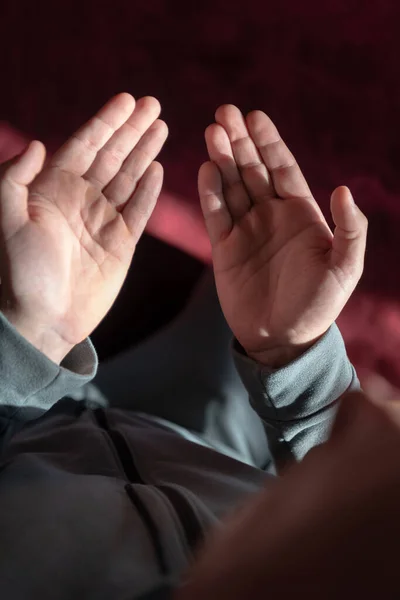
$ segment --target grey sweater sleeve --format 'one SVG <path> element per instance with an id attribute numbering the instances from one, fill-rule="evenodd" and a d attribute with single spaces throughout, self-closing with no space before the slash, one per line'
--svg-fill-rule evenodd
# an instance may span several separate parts
<path id="1" fill-rule="evenodd" d="M 360 385 L 355 371 L 348 359 L 343 339 L 337 326 L 334 323 L 324 336 L 304 354 L 284 367 L 274 370 L 266 367 L 249 358 L 238 342 L 234 340 L 232 349 L 236 368 L 249 394 L 251 405 L 263 420 L 271 452 L 278 468 L 282 467 L 290 460 L 301 460 L 310 449 L 327 439 L 337 409 L 338 401 L 345 391 L 359 389 Z"/>
<path id="2" fill-rule="evenodd" d="M 60 399 L 74 394 L 84 385 L 93 379 L 96 374 L 98 366 L 98 357 L 91 340 L 88 338 L 73 348 L 60 365 L 53 362 L 23 337 L 0 311 L 0 379 L 1 383 L 0 396 L 0 438 L 3 437 L 11 421 L 26 420 L 39 416 L 48 410 Z"/>

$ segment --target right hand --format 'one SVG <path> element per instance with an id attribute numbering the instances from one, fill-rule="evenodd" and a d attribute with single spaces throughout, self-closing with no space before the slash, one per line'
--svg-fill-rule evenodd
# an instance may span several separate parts
<path id="1" fill-rule="evenodd" d="M 24 337 L 55 362 L 59 362 L 69 351 L 92 333 L 112 307 L 126 278 L 138 242 L 157 201 L 163 181 L 163 167 L 155 161 L 169 133 L 166 124 L 158 118 L 161 108 L 157 98 L 145 97 L 137 101 L 129 94 L 121 93 L 113 97 L 69 138 L 44 166 L 45 148 L 39 141 L 32 142 L 23 154 L 0 166 L 0 272 L 2 283 L 0 307 L 6 317 Z"/>
<path id="2" fill-rule="evenodd" d="M 230 104 L 218 108 L 215 117 L 217 122 L 207 128 L 205 138 L 211 162 L 203 163 L 199 173 L 199 195 L 212 247 L 215 280 L 222 309 L 232 331 L 249 356 L 271 367 L 280 367 L 300 355 L 325 333 L 338 317 L 358 282 L 363 270 L 367 228 L 367 219 L 354 203 L 348 189 L 340 186 L 332 193 L 331 212 L 337 229 L 332 233 L 293 156 L 280 137 L 276 128 L 267 115 L 260 111 L 253 111 L 244 119 L 239 109 Z"/>

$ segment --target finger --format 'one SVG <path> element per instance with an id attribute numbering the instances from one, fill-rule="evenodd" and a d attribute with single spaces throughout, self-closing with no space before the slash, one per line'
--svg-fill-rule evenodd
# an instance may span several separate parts
<path id="1" fill-rule="evenodd" d="M 336 267 L 355 278 L 359 278 L 362 274 L 366 244 L 368 222 L 365 216 L 355 204 L 349 188 L 342 186 L 335 189 L 331 198 L 331 211 L 334 222 L 336 226 L 332 243 L 332 266 Z"/>
<path id="2" fill-rule="evenodd" d="M 222 126 L 218 124 L 212 124 L 205 130 L 205 137 L 207 148 L 210 158 L 218 167 L 222 176 L 223 190 L 226 204 L 231 214 L 234 219 L 239 219 L 247 213 L 252 205 L 250 198 L 242 180 L 234 158 L 228 135 Z"/>
<path id="3" fill-rule="evenodd" d="M 168 129 L 166 123 L 161 120 L 157 120 L 151 126 L 138 143 L 124 163 L 122 167 L 118 173 L 110 183 L 102 192 L 115 207 L 126 202 L 135 190 L 139 181 L 161 150 L 168 135 Z"/>
<path id="4" fill-rule="evenodd" d="M 251 198 L 255 203 L 274 195 L 274 189 L 267 169 L 249 133 L 241 111 L 235 105 L 225 105 L 218 108 L 216 115 L 216 121 L 224 128 L 228 135 L 230 142 L 234 158 L 242 179 Z"/>
<path id="5" fill-rule="evenodd" d="M 225 202 L 222 187 L 222 179 L 218 167 L 212 162 L 205 162 L 200 168 L 198 176 L 198 187 L 201 206 L 211 244 L 213 246 L 227 236 L 232 229 L 233 223 L 231 215 Z"/>
<path id="6" fill-rule="evenodd" d="M 271 176 L 272 180 L 277 196 L 283 199 L 288 198 L 311 198 L 311 192 L 303 175 L 294 157 L 281 138 L 276 127 L 268 116 L 261 111 L 257 110 L 250 113 L 246 118 L 246 123 L 251 136 Z"/>
<path id="7" fill-rule="evenodd" d="M 143 176 L 136 190 L 121 213 L 136 243 L 139 239 L 154 209 L 161 191 L 163 180 L 163 168 L 161 164 L 157 162 L 153 162 L 149 167 Z"/>
<path id="8" fill-rule="evenodd" d="M 125 123 L 117 130 L 98 152 L 96 158 L 83 177 L 101 190 L 110 183 L 120 170 L 124 162 L 149 128 L 157 119 L 161 111 L 161 106 L 157 99 L 152 97 L 145 97 L 138 100 L 132 113 Z"/>
<path id="9" fill-rule="evenodd" d="M 28 185 L 32 182 L 43 167 L 46 155 L 46 149 L 41 141 L 33 140 L 21 154 L 0 166 L 0 220 L 3 231 L 7 231 L 10 236 L 28 219 L 28 198 L 29 194 Z"/>
<path id="10" fill-rule="evenodd" d="M 125 123 L 132 113 L 135 105 L 135 100 L 130 94 L 124 93 L 120 93 L 112 98 L 86 123 L 74 133 L 71 137 L 53 156 L 49 162 L 49 166 L 56 167 L 69 171 L 77 175 L 81 176 L 86 173 L 94 161 L 99 151 L 121 126 Z"/>

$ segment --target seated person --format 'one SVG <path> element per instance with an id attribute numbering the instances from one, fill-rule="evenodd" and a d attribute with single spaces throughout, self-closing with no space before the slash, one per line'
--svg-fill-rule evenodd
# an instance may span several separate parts
<path id="1" fill-rule="evenodd" d="M 157 587 L 165 597 L 185 590 L 186 574 L 206 536 L 218 529 L 219 522 L 264 488 L 287 490 L 286 503 L 295 502 L 295 493 L 281 473 L 327 439 L 342 395 L 360 387 L 335 321 L 358 283 L 363 269 L 367 221 L 345 186 L 334 190 L 330 204 L 336 231 L 330 229 L 295 160 L 266 114 L 255 110 L 245 117 L 232 105 L 221 106 L 205 135 L 210 160 L 199 168 L 199 196 L 213 251 L 213 273 L 206 273 L 189 305 L 175 321 L 144 343 L 99 366 L 90 335 L 110 310 L 125 280 L 136 247 L 162 187 L 163 169 L 155 160 L 168 134 L 157 100 L 148 96 L 137 101 L 125 92 L 114 97 L 45 163 L 45 146 L 36 140 L 20 155 L 0 166 L 0 352 L 1 394 L 0 525 L 1 539 L 0 572 L 1 595 L 3 599 L 150 598 Z M 263 516 L 273 529 L 277 516 L 273 505 Z M 303 480 L 299 475 L 296 486 L 301 500 Z"/>

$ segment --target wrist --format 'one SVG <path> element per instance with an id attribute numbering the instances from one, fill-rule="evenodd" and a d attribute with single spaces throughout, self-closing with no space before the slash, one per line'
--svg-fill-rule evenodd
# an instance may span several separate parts
<path id="1" fill-rule="evenodd" d="M 322 336 L 321 335 L 307 342 L 297 344 L 275 345 L 271 344 L 268 348 L 264 348 L 257 351 L 252 351 L 245 349 L 248 356 L 264 366 L 274 369 L 282 368 L 298 358 L 310 349 Z"/>
<path id="2" fill-rule="evenodd" d="M 74 347 L 59 338 L 56 332 L 49 327 L 39 327 L 26 322 L 23 318 L 15 314 L 12 310 L 6 308 L 1 310 L 2 313 L 18 332 L 21 335 L 33 346 L 49 358 L 50 360 L 59 365 L 71 350 Z"/>

